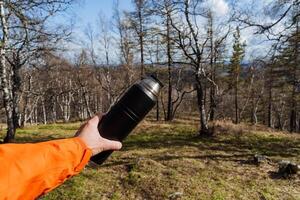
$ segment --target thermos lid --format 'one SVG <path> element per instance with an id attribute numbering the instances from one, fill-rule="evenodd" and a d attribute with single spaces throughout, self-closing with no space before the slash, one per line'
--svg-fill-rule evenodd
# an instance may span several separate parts
<path id="1" fill-rule="evenodd" d="M 156 99 L 158 95 L 160 90 L 163 86 L 163 84 L 154 76 L 150 76 L 141 80 L 138 84 L 143 91 L 149 96 L 153 99 Z"/>

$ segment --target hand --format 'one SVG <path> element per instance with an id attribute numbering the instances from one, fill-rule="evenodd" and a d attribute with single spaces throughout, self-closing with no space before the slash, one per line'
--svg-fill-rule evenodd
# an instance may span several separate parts
<path id="1" fill-rule="evenodd" d="M 98 129 L 98 124 L 102 116 L 102 114 L 98 115 L 96 115 L 93 117 L 80 127 L 75 136 L 81 138 L 88 148 L 92 150 L 92 154 L 95 155 L 103 151 L 110 150 L 117 150 L 121 149 L 122 145 L 120 141 L 114 141 L 106 139 L 100 136 Z"/>

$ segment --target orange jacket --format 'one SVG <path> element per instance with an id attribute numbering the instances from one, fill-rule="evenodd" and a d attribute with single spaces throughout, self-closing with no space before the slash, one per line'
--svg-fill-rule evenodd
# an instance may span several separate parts
<path id="1" fill-rule="evenodd" d="M 0 145 L 0 200 L 16 200 L 14 199 L 30 200 L 34 199 L 50 191 L 60 185 L 68 178 L 80 172 L 90 159 L 92 153 L 80 138 L 71 138 L 69 139 L 64 139 L 32 144 L 6 144 Z"/>

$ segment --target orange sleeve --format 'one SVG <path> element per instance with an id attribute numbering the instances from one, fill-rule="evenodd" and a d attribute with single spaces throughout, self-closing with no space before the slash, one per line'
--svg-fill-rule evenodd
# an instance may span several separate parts
<path id="1" fill-rule="evenodd" d="M 80 172 L 88 162 L 91 156 L 91 150 L 87 148 L 83 141 L 79 138 L 72 138 L 68 139 L 64 139 L 32 144 L 6 144 L 0 145 L 0 199 L 15 200 L 13 199 L 32 200 L 50 191 L 64 182 L 68 178 Z"/>

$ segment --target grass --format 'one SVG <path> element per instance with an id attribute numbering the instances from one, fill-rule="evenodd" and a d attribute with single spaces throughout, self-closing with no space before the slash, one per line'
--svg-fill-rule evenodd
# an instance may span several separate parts
<path id="1" fill-rule="evenodd" d="M 42 198 L 46 200 L 55 199 L 176 199 L 211 199 L 215 200 L 232 199 L 287 199 L 300 200 L 300 174 L 288 179 L 282 179 L 272 176 L 277 169 L 277 160 L 291 160 L 300 164 L 300 135 L 275 132 L 259 126 L 235 125 L 225 122 L 216 122 L 216 135 L 211 138 L 203 138 L 197 137 L 197 122 L 189 120 L 178 120 L 172 123 L 144 121 L 124 143 L 122 151 L 116 152 L 100 167 L 87 166 L 80 175 L 74 177 Z M 31 126 L 17 131 L 17 142 L 43 141 L 51 139 L 69 137 L 73 135 L 79 126 L 78 122 L 68 124 L 60 124 Z M 262 154 L 267 156 L 273 161 L 257 166 L 247 162 L 255 154 Z"/>

